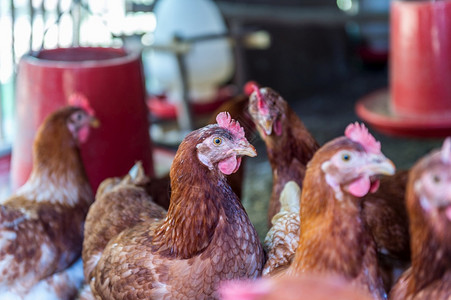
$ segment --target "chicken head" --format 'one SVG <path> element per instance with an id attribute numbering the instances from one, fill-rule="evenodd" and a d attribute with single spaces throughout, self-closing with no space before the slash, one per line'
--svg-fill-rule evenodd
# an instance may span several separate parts
<path id="1" fill-rule="evenodd" d="M 368 131 L 364 125 L 356 123 L 348 126 L 345 134 L 347 139 L 342 142 L 352 140 L 348 145 L 344 145 L 326 161 L 322 163 L 321 168 L 325 175 L 326 182 L 332 187 L 338 200 L 342 200 L 344 192 L 360 198 L 370 192 L 375 192 L 379 186 L 379 175 L 393 175 L 395 171 L 395 166 L 380 150 L 380 145 Z"/>
<path id="2" fill-rule="evenodd" d="M 437 234 L 444 233 L 451 223 L 451 138 L 447 138 L 444 143 L 441 150 L 437 152 L 420 164 L 420 173 L 413 181 L 413 191 L 416 195 L 422 210 L 426 218 L 426 222 L 430 223 L 433 229 Z"/>
<path id="3" fill-rule="evenodd" d="M 67 126 L 73 137 L 78 143 L 84 143 L 87 139 L 89 135 L 91 126 L 95 128 L 99 126 L 99 122 L 97 118 L 90 114 L 86 111 L 81 108 L 72 113 L 67 120 Z"/>
<path id="4" fill-rule="evenodd" d="M 252 157 L 257 155 L 255 148 L 248 142 L 244 135 L 244 131 L 237 121 L 232 120 L 229 114 L 224 112 L 217 115 L 217 123 L 220 125 L 210 135 L 203 139 L 200 143 L 196 145 L 198 158 L 201 163 L 211 169 L 217 167 L 223 174 L 228 175 L 236 172 L 240 167 L 242 156 L 246 155 Z"/>
<path id="5" fill-rule="evenodd" d="M 267 87 L 263 88 L 259 88 L 256 84 L 252 84 L 252 88 L 254 91 L 250 94 L 249 101 L 249 112 L 256 124 L 258 130 L 262 136 L 268 136 L 274 133 L 279 137 L 282 133 L 283 122 L 286 117 L 285 113 L 287 109 L 287 103 L 277 92 Z"/>

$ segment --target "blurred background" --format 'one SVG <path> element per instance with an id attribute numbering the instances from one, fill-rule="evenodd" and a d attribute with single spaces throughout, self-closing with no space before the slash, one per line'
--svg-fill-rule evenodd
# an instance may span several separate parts
<path id="1" fill-rule="evenodd" d="M 6 158 L 1 165 L 2 182 L 8 183 L 10 147 L 16 135 L 15 101 L 17 65 L 24 54 L 49 49 L 78 46 L 101 47 L 121 47 L 142 53 L 148 112 L 152 124 L 149 132 L 154 144 L 154 160 L 157 174 L 164 174 L 169 168 L 172 153 L 186 132 L 200 126 L 221 103 L 240 93 L 247 80 L 254 80 L 279 92 L 291 105 L 320 144 L 342 134 L 346 125 L 359 119 L 355 112 L 355 106 L 358 101 L 375 91 L 389 88 L 389 38 L 390 0 L 178 0 L 1 0 L 0 5 L 0 154 Z M 263 142 L 256 135 L 253 141 L 259 154 L 257 158 L 248 160 L 243 198 L 251 218 L 261 235 L 266 234 L 266 207 L 272 180 Z M 395 137 L 372 130 L 381 141 L 383 152 L 394 161 L 399 168 L 408 168 L 420 157 L 441 144 L 442 138 Z"/>

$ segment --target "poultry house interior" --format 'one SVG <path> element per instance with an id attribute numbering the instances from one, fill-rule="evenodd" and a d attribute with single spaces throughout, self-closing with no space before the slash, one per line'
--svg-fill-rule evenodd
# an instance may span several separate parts
<path id="1" fill-rule="evenodd" d="M 440 149 L 446 136 L 451 134 L 451 89 L 442 104 L 431 96 L 425 102 L 439 102 L 437 111 L 431 113 L 427 105 L 421 106 L 419 114 L 406 117 L 383 114 L 380 119 L 373 117 L 381 111 L 369 111 L 363 104 L 382 95 L 389 111 L 396 105 L 393 90 L 398 83 L 394 80 L 394 64 L 397 57 L 393 53 L 393 2 L 428 2 L 420 0 L 414 1 L 384 0 L 227 0 L 195 1 L 213 5 L 220 14 L 226 34 L 216 23 L 212 25 L 212 31 L 198 32 L 200 43 L 194 38 L 166 40 L 153 32 L 158 26 L 158 13 L 168 13 L 161 7 L 164 2 L 177 2 L 170 0 L 155 0 L 151 1 L 121 0 L 119 5 L 80 0 L 74 1 L 53 1 L 41 0 L 27 8 L 23 1 L 11 1 L 11 7 L 4 2 L 0 5 L 0 32 L 9 32 L 6 43 L 0 44 L 0 141 L 0 195 L 3 200 L 12 193 L 11 183 L 12 161 L 16 131 L 17 86 L 19 73 L 15 73 L 22 55 L 46 49 L 84 46 L 95 47 L 121 47 L 141 51 L 146 94 L 145 104 L 146 114 L 151 124 L 148 130 L 152 141 L 153 170 L 162 177 L 168 173 L 178 146 L 187 132 L 206 125 L 216 109 L 230 97 L 245 94 L 245 82 L 253 81 L 264 87 L 269 87 L 280 93 L 320 146 L 343 134 L 349 123 L 363 122 L 382 147 L 383 154 L 395 164 L 397 170 L 409 170 L 416 162 L 434 149 Z M 273 174 L 264 140 L 256 130 L 247 140 L 256 148 L 257 156 L 244 158 L 242 166 L 244 174 L 242 182 L 241 201 L 262 243 L 269 229 L 267 214 L 272 190 Z M 231 42 L 228 50 L 232 61 L 216 62 L 219 69 L 207 70 L 212 74 L 221 68 L 225 68 L 223 78 L 216 79 L 211 103 L 193 100 L 195 91 L 200 95 L 210 92 L 194 86 L 198 70 L 194 69 L 200 57 L 190 59 L 184 47 L 198 47 L 206 38 L 207 44 L 221 41 L 226 37 Z M 162 67 L 174 68 L 175 79 L 164 78 L 158 83 L 154 53 L 164 53 L 159 59 L 163 62 L 168 50 L 175 59 Z M 444 82 L 451 77 L 450 57 L 440 71 Z M 178 88 L 163 97 L 165 80 L 175 80 L 167 84 Z M 447 7 L 443 14 L 451 17 L 451 0 L 429 2 L 444 2 Z M 50 41 L 56 23 L 60 33 L 55 42 Z M 67 41 L 61 30 L 70 31 L 72 41 Z M 100 29 L 87 38 L 90 25 Z M 73 22 L 73 26 L 59 27 L 62 22 Z M 451 49 L 448 35 L 442 44 Z M 175 104 L 168 97 L 180 97 Z M 122 22 L 124 27 L 114 21 L 115 16 Z M 116 13 L 108 15 L 108 9 Z M 73 31 L 78 25 L 80 32 Z M 213 59 L 205 57 L 200 61 Z M 402 18 L 398 10 L 396 16 Z"/>

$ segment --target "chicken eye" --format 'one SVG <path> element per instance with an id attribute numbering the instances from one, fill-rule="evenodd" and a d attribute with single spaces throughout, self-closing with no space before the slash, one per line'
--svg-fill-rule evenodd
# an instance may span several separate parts
<path id="1" fill-rule="evenodd" d="M 76 113 L 75 116 L 75 120 L 77 121 L 81 121 L 82 119 L 82 114 L 80 113 Z"/>
<path id="2" fill-rule="evenodd" d="M 435 184 L 437 184 L 441 182 L 441 180 L 440 176 L 436 175 L 433 175 L 432 179 Z"/>
<path id="3" fill-rule="evenodd" d="M 218 146 L 222 143 L 222 139 L 220 137 L 216 137 L 213 139 L 213 143 L 217 146 Z"/>
<path id="4" fill-rule="evenodd" d="M 350 161 L 351 157 L 352 156 L 348 153 L 346 153 L 342 154 L 342 157 L 341 157 L 343 161 L 347 162 Z"/>

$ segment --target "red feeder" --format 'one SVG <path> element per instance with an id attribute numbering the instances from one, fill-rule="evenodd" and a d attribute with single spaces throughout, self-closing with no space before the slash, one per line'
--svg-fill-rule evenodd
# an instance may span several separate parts
<path id="1" fill-rule="evenodd" d="M 125 175 L 137 160 L 141 160 L 147 173 L 153 176 L 152 148 L 149 133 L 149 125 L 145 99 L 145 90 L 140 53 L 129 53 L 122 49 L 106 48 L 63 48 L 41 51 L 36 55 L 30 54 L 23 57 L 20 62 L 18 71 L 16 101 L 17 121 L 16 138 L 13 144 L 11 168 L 11 184 L 13 190 L 23 185 L 28 178 L 32 168 L 32 145 L 37 129 L 48 114 L 67 104 L 70 97 L 75 94 L 81 94 L 87 98 L 101 123 L 100 127 L 92 130 L 88 142 L 82 145 L 81 154 L 92 188 L 96 190 L 101 181 L 108 177 Z"/>
<path id="2" fill-rule="evenodd" d="M 446 136 L 451 134 L 451 6 L 451 1 L 392 1 L 391 10 L 390 69 L 390 91 L 371 94 L 358 102 L 355 110 L 359 116 L 378 129 L 386 133 L 398 135 L 423 136 Z"/>

